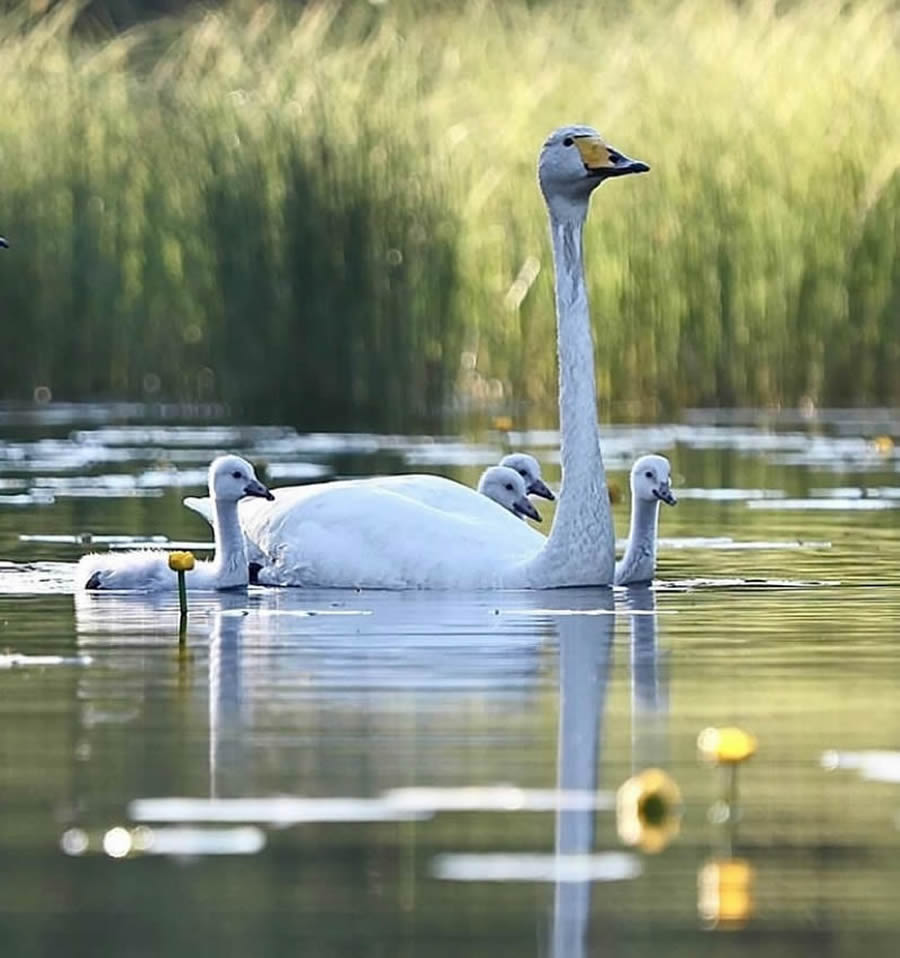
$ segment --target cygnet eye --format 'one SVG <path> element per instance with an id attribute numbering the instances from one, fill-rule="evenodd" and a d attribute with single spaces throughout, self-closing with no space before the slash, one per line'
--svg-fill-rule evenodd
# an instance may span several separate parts
<path id="1" fill-rule="evenodd" d="M 523 467 L 522 469 L 515 470 L 524 478 L 522 479 L 528 479 L 527 472 Z"/>
<path id="2" fill-rule="evenodd" d="M 649 470 L 645 472 L 645 477 L 649 479 L 653 479 L 654 477 L 653 472 Z"/>
<path id="3" fill-rule="evenodd" d="M 510 482 L 505 485 L 506 490 L 511 491 L 513 491 L 513 486 Z"/>
<path id="4" fill-rule="evenodd" d="M 571 147 L 574 143 L 574 139 L 570 136 L 566 136 L 562 142 L 565 147 Z"/>
<path id="5" fill-rule="evenodd" d="M 232 477 L 236 479 L 241 479 L 242 475 L 240 471 L 236 470 L 232 473 Z"/>
<path id="6" fill-rule="evenodd" d="M 608 156 L 611 163 L 617 164 L 623 160 L 623 156 L 614 150 L 608 149 Z"/>

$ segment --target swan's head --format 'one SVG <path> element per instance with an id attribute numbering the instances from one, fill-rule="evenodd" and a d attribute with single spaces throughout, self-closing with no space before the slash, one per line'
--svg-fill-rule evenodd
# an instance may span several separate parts
<path id="1" fill-rule="evenodd" d="M 237 501 L 248 496 L 258 497 L 273 500 L 274 496 L 256 477 L 253 467 L 249 462 L 237 456 L 225 455 L 217 458 L 211 463 L 209 471 L 209 490 L 211 498 L 221 501 Z"/>
<path id="2" fill-rule="evenodd" d="M 0 247 L 4 248 L 8 248 L 9 247 L 9 243 L 8 242 L 4 237 L 0 236 Z"/>
<path id="3" fill-rule="evenodd" d="M 525 482 L 521 475 L 512 468 L 500 465 L 489 468 L 482 474 L 478 486 L 478 491 L 490 498 L 504 508 L 521 518 L 528 517 L 540 522 L 542 517 L 528 499 Z"/>
<path id="4" fill-rule="evenodd" d="M 677 500 L 670 488 L 671 479 L 669 462 L 665 457 L 658 455 L 646 455 L 638 459 L 634 464 L 631 471 L 631 487 L 633 500 L 639 499 L 652 502 L 661 501 L 669 505 L 675 505 Z"/>
<path id="5" fill-rule="evenodd" d="M 604 141 L 597 131 L 587 126 L 574 125 L 560 128 L 551 133 L 544 143 L 538 162 L 538 179 L 546 202 L 552 212 L 562 218 L 581 217 L 585 215 L 590 194 L 601 183 L 609 178 L 649 171 L 649 166 L 644 162 L 628 157 Z"/>
<path id="6" fill-rule="evenodd" d="M 555 499 L 555 495 L 542 480 L 540 466 L 537 460 L 531 455 L 522 453 L 514 453 L 506 456 L 500 461 L 499 465 L 514 469 L 524 480 L 527 494 L 533 494 L 552 501 Z"/>

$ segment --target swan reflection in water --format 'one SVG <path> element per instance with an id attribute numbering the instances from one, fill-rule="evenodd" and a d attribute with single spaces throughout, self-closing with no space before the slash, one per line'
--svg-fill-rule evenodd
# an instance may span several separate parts
<path id="1" fill-rule="evenodd" d="M 633 769 L 664 763 L 666 692 L 658 662 L 655 594 L 650 588 L 632 588 L 615 596 L 611 590 L 579 589 L 546 592 L 454 595 L 414 593 L 359 593 L 268 591 L 203 596 L 192 602 L 188 643 L 195 656 L 195 677 L 201 678 L 204 638 L 208 641 L 209 798 L 241 796 L 258 784 L 245 775 L 261 709 L 278 697 L 288 710 L 310 700 L 330 706 L 364 696 L 362 710 L 395 707 L 398 689 L 404 693 L 402 707 L 418 712 L 452 706 L 460 695 L 475 691 L 529 709 L 541 687 L 541 662 L 548 637 L 559 637 L 559 718 L 557 748 L 557 790 L 566 793 L 597 793 L 601 783 L 613 791 L 621 782 L 600 782 L 605 705 L 613 659 L 613 639 L 617 613 L 629 619 Z M 96 653 L 114 636 L 116 646 L 134 642 L 167 650 L 158 660 L 170 669 L 177 631 L 177 606 L 170 596 L 76 595 L 79 643 Z M 591 903 L 591 880 L 556 880 L 551 945 L 554 958 L 578 958 L 586 953 Z M 596 806 L 561 801 L 555 813 L 555 859 L 589 856 L 593 852 Z"/>
<path id="2" fill-rule="evenodd" d="M 570 616 L 558 617 L 560 702 L 559 711 L 557 789 L 596 792 L 601 785 L 600 774 L 606 698 L 611 667 L 615 616 Z M 655 593 L 648 587 L 626 589 L 623 600 L 630 623 L 632 734 L 631 766 L 635 770 L 662 763 L 667 697 L 659 677 Z M 592 881 L 559 881 L 555 883 L 551 949 L 552 958 L 582 958 L 586 953 L 590 920 Z M 591 855 L 594 847 L 595 810 L 563 807 L 556 811 L 555 854 L 557 858 Z M 610 593 L 606 606 L 612 614 L 613 599 Z M 607 782 L 607 787 L 614 788 L 622 783 Z"/>
<path id="3" fill-rule="evenodd" d="M 195 697 L 207 692 L 204 657 L 208 654 L 211 795 L 240 795 L 260 784 L 246 777 L 243 759 L 262 734 L 297 728 L 297 710 L 346 708 L 349 713 L 435 713 L 456 705 L 462 696 L 488 695 L 493 705 L 527 714 L 543 680 L 544 641 L 550 630 L 532 618 L 521 620 L 500 613 L 513 608 L 534 608 L 534 595 L 394 593 L 259 589 L 248 592 L 194 594 L 189 601 L 187 648 L 191 660 L 182 681 Z M 140 664 L 117 680 L 116 698 L 134 711 L 147 705 L 149 696 L 166 697 L 178 631 L 178 600 L 170 594 L 98 594 L 84 592 L 74 595 L 79 647 L 109 661 L 140 648 Z M 101 698 L 109 675 L 85 676 L 84 701 Z M 397 760 L 398 742 L 393 734 L 390 741 L 371 739 L 374 750 L 383 747 L 389 764 Z M 438 757 L 425 758 L 424 772 L 439 770 Z M 294 733 L 281 738 L 287 748 L 297 749 Z"/>

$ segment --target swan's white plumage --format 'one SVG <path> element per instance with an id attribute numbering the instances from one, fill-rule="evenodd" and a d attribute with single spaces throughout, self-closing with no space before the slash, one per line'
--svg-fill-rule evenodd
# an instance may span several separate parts
<path id="1" fill-rule="evenodd" d="M 176 589 L 177 583 L 176 575 L 168 566 L 168 553 L 158 549 L 121 552 L 93 553 L 81 557 L 76 568 L 74 586 L 77 591 L 87 589 L 163 591 Z M 209 571 L 206 563 L 197 563 L 194 570 L 186 574 L 191 588 L 214 589 L 214 585 L 209 584 Z"/>
<path id="2" fill-rule="evenodd" d="M 377 479 L 381 486 L 409 498 L 443 511 L 465 511 L 471 504 L 472 500 L 460 490 L 460 485 L 445 478 L 426 474 L 401 474 Z M 513 499 L 489 481 L 492 476 L 497 476 L 499 467 L 512 468 L 524 482 L 524 486 L 520 486 L 517 478 L 510 477 L 516 484 L 516 493 L 529 494 L 528 478 L 519 471 L 518 456 L 531 461 L 523 464 L 532 483 L 542 482 L 539 464 L 533 457 L 522 454 L 513 454 L 505 457 L 498 466 L 487 469 L 479 479 L 478 491 L 510 511 Z M 207 497 L 184 497 L 183 504 L 212 524 L 213 516 L 211 500 Z M 250 515 L 245 510 L 252 509 L 252 503 L 244 502 L 239 507 L 239 516 Z M 256 549 L 252 542 L 247 543 L 250 560 L 254 562 Z M 507 465 L 507 460 L 516 460 L 515 465 Z M 285 489 L 301 489 L 306 487 L 285 487 Z M 347 482 L 372 481 L 368 480 L 347 480 Z M 274 495 L 278 497 L 280 490 L 274 490 Z"/>
<path id="3" fill-rule="evenodd" d="M 209 468 L 209 511 L 215 534 L 215 555 L 213 560 L 197 562 L 193 570 L 186 573 L 187 588 L 194 590 L 213 590 L 239 587 L 248 583 L 248 562 L 244 539 L 237 517 L 237 501 L 246 496 L 271 498 L 271 494 L 258 480 L 251 465 L 240 457 L 228 455 L 215 459 Z M 168 553 L 163 551 L 138 550 L 119 553 L 93 553 L 81 558 L 75 572 L 75 589 L 163 591 L 176 589 L 178 576 L 168 567 Z"/>
<path id="4" fill-rule="evenodd" d="M 628 585 L 651 582 L 654 576 L 656 564 L 658 516 L 660 502 L 675 506 L 677 501 L 671 490 L 671 471 L 669 462 L 665 457 L 657 455 L 646 455 L 636 460 L 631 470 L 630 481 L 632 504 L 628 545 L 622 559 L 616 563 L 615 585 Z"/>
<path id="5" fill-rule="evenodd" d="M 496 505 L 517 518 L 531 517 L 540 522 L 540 515 L 527 500 L 525 483 L 519 473 L 509 468 L 497 466 L 486 469 L 479 480 L 478 495 L 474 497 L 471 489 L 447 478 L 424 474 L 397 475 L 365 479 L 349 480 L 313 486 L 289 487 L 274 491 L 274 497 L 282 509 L 289 509 L 316 490 L 324 491 L 327 486 L 339 486 L 342 496 L 356 485 L 363 485 L 363 494 L 374 488 L 396 496 L 383 504 L 384 508 L 403 509 L 402 499 L 428 508 L 423 514 L 425 523 L 439 521 L 435 513 L 456 514 L 467 520 L 465 531 L 474 522 L 487 523 L 487 535 L 491 535 L 490 523 L 497 520 Z M 212 523 L 212 504 L 210 498 L 186 497 L 183 501 L 185 505 Z M 257 542 L 245 536 L 248 562 L 263 566 L 268 559 Z M 246 500 L 239 504 L 238 513 L 242 529 L 246 527 L 255 514 L 253 501 Z M 543 541 L 543 536 L 531 536 L 514 538 L 519 548 L 537 548 Z M 356 560 L 351 560 L 355 578 L 371 579 L 371 569 L 361 569 Z M 270 572 L 265 580 L 271 584 L 278 582 L 278 576 Z M 416 514 L 415 510 L 406 509 L 412 519 Z M 407 577 L 401 574 L 396 581 L 404 581 Z M 510 491 L 505 488 L 507 481 L 513 487 Z M 352 503 L 348 498 L 347 505 L 348 511 Z"/>
<path id="6" fill-rule="evenodd" d="M 454 589 L 485 588 L 540 588 L 611 584 L 614 576 L 614 536 L 597 429 L 593 345 L 583 264 L 582 235 L 591 193 L 605 178 L 646 171 L 648 167 L 609 148 L 592 127 L 572 126 L 553 131 L 542 147 L 537 174 L 548 210 L 554 257 L 560 394 L 560 419 L 563 483 L 551 533 L 547 539 L 465 486 L 440 487 L 429 484 L 406 489 L 375 480 L 281 490 L 272 505 L 253 503 L 241 510 L 241 522 L 248 540 L 265 557 L 258 581 L 276 584 L 339 587 Z"/>
<path id="7" fill-rule="evenodd" d="M 445 588 L 470 589 L 525 586 L 523 574 L 513 575 L 524 559 L 540 550 L 545 537 L 492 500 L 457 482 L 437 476 L 391 477 L 346 481 L 276 490 L 274 502 L 266 509 L 257 508 L 262 503 L 247 503 L 240 513 L 245 532 L 268 559 L 258 578 L 263 584 L 386 589 L 432 588 L 435 581 L 446 583 Z M 373 516 L 390 517 L 390 522 L 371 521 Z"/>
<path id="8" fill-rule="evenodd" d="M 396 475 L 274 490 L 274 506 L 246 498 L 237 506 L 242 527 L 254 534 L 261 525 L 270 538 L 258 537 L 276 550 L 259 580 L 267 584 L 319 586 L 339 580 L 344 587 L 424 588 L 423 583 L 438 577 L 460 583 L 453 588 L 516 587 L 528 584 L 523 560 L 539 551 L 546 538 L 522 521 L 507 522 L 514 514 L 483 491 L 484 479 L 494 470 L 506 471 L 500 465 L 484 472 L 477 492 L 448 478 L 431 475 Z M 652 581 L 655 571 L 659 503 L 676 504 L 671 491 L 671 469 L 666 457 L 651 455 L 638 458 L 630 472 L 632 516 L 626 553 L 616 564 L 615 585 L 631 585 Z M 455 555 L 434 554 L 423 564 L 418 540 L 443 527 L 454 516 L 460 549 L 474 549 L 478 555 L 490 554 L 496 563 L 495 576 L 487 585 L 481 568 L 473 572 L 460 566 Z M 293 508 L 308 500 L 308 522 L 298 546 L 280 544 L 281 521 L 290 521 Z M 380 535 L 362 520 L 374 504 L 397 517 L 396 534 Z M 395 566 L 395 577 L 386 585 L 379 556 L 387 547 L 400 559 Z M 209 498 L 185 497 L 184 504 L 212 522 L 212 504 Z M 248 560 L 267 564 L 265 555 L 254 542 Z M 370 538 L 363 543 L 355 529 L 370 529 Z M 320 546 L 325 529 L 332 536 L 324 551 Z M 410 545 L 405 554 L 398 550 L 398 542 Z M 501 571 L 506 563 L 514 564 L 510 573 Z M 517 493 L 526 487 L 516 484 Z M 497 536 L 504 537 L 498 548 Z"/>
<path id="9" fill-rule="evenodd" d="M 211 525 L 213 520 L 212 503 L 208 497 L 191 497 L 183 498 L 183 504 L 189 509 L 200 515 Z"/>

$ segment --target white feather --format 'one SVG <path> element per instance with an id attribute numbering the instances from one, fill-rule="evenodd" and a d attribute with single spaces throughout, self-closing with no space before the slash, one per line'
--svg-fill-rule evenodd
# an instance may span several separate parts
<path id="1" fill-rule="evenodd" d="M 209 469 L 209 508 L 215 536 L 215 556 L 213 560 L 197 562 L 193 570 L 185 573 L 187 589 L 196 590 L 215 590 L 245 586 L 248 582 L 248 561 L 244 538 L 237 518 L 237 503 L 244 496 L 267 497 L 272 494 L 257 480 L 252 465 L 237 456 L 222 456 L 214 460 Z M 167 551 L 138 550 L 124 553 L 92 553 L 81 558 L 75 572 L 75 589 L 159 591 L 176 589 L 178 575 L 169 568 Z"/>

